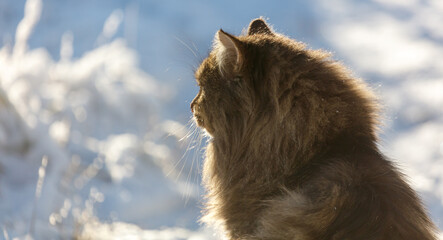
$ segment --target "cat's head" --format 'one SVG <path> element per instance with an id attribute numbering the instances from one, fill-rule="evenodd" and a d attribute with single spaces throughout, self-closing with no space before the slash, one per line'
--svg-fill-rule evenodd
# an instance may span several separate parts
<path id="1" fill-rule="evenodd" d="M 191 103 L 191 107 L 198 125 L 204 128 L 213 136 L 230 133 L 240 133 L 255 137 L 254 131 L 268 135 L 272 132 L 287 133 L 305 139 L 311 137 L 313 142 L 319 135 L 333 134 L 340 131 L 348 126 L 367 125 L 372 125 L 372 114 L 374 109 L 371 103 L 371 96 L 367 94 L 364 86 L 357 80 L 352 78 L 341 65 L 330 60 L 327 52 L 306 49 L 305 45 L 274 32 L 263 19 L 255 19 L 250 23 L 246 36 L 234 36 L 221 30 L 216 33 L 213 48 L 209 55 L 201 64 L 194 75 L 200 88 L 199 93 Z M 352 117 L 353 113 L 360 116 Z"/>
<path id="2" fill-rule="evenodd" d="M 263 87 L 259 86 L 253 81 L 264 78 L 268 67 L 268 61 L 262 40 L 266 39 L 271 40 L 275 35 L 267 25 L 263 19 L 257 19 L 252 21 L 249 27 L 247 36 L 236 37 L 220 30 L 216 34 L 214 41 L 213 49 L 209 55 L 201 64 L 195 73 L 195 77 L 200 89 L 197 95 L 191 104 L 191 109 L 199 126 L 204 128 L 212 135 L 219 131 L 225 131 L 230 127 L 236 129 L 247 123 L 248 118 L 252 117 L 254 107 L 258 107 L 257 102 L 261 97 L 256 88 L 259 87 L 266 91 Z"/>

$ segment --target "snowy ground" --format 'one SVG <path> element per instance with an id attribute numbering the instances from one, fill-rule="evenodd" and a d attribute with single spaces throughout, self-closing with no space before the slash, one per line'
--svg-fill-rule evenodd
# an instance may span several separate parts
<path id="1" fill-rule="evenodd" d="M 27 0 L 0 0 L 0 225 L 4 239 L 68 239 L 72 237 L 83 239 L 213 239 L 213 233 L 198 224 L 202 190 L 199 183 L 201 161 L 199 152 L 205 141 L 189 122 L 190 117 L 189 104 L 197 90 L 192 77 L 192 71 L 206 54 L 216 31 L 220 28 L 239 35 L 253 17 L 266 16 L 276 30 L 307 43 L 312 48 L 325 48 L 351 68 L 355 75 L 366 80 L 378 94 L 383 105 L 384 124 L 381 135 L 383 151 L 401 166 L 408 175 L 413 186 L 420 194 L 434 221 L 443 230 L 443 60 L 443 35 L 441 31 L 443 8 L 441 1 L 395 0 L 347 1 L 343 0 L 285 1 L 271 4 L 267 1 L 243 2 L 230 0 L 217 2 L 189 1 L 102 0 L 92 1 Z"/>

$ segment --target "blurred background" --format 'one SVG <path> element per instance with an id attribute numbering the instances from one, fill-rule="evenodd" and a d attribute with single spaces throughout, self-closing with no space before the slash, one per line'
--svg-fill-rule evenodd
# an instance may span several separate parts
<path id="1" fill-rule="evenodd" d="M 252 19 L 262 16 L 279 32 L 306 43 L 313 49 L 322 48 L 332 52 L 335 58 L 348 66 L 356 77 L 363 78 L 377 93 L 383 108 L 380 146 L 383 152 L 399 165 L 408 176 L 413 188 L 417 189 L 437 226 L 443 230 L 443 4 L 441 0 L 388 0 L 352 1 L 341 0 L 285 1 L 226 1 L 75 0 L 0 0 L 0 215 L 1 239 L 214 239 L 213 232 L 198 223 L 204 192 L 200 185 L 202 154 L 207 141 L 192 123 L 189 105 L 198 90 L 193 78 L 193 71 L 209 51 L 214 34 L 221 28 L 232 34 L 241 34 Z"/>

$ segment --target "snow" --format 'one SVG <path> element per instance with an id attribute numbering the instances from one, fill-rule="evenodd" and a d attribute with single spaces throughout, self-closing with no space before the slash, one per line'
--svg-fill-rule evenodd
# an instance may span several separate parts
<path id="1" fill-rule="evenodd" d="M 122 236 L 122 237 L 118 239 L 139 239 L 162 240 L 173 240 L 177 239 L 200 240 L 206 240 L 210 235 L 206 232 L 193 232 L 186 229 L 180 228 L 171 228 L 163 230 L 143 230 L 136 226 L 121 222 L 115 222 L 111 224 L 103 224 L 97 223 L 91 224 L 86 226 L 84 231 L 80 237 L 80 239 L 88 240 L 87 239 L 101 240 L 114 239 L 116 233 Z"/>
<path id="2" fill-rule="evenodd" d="M 5 239 L 50 239 L 75 237 L 84 239 L 214 239 L 213 232 L 198 223 L 203 192 L 200 185 L 201 159 L 205 138 L 190 120 L 189 104 L 196 92 L 192 71 L 206 54 L 216 31 L 220 28 L 235 34 L 241 33 L 252 18 L 266 16 L 277 31 L 308 43 L 311 48 L 322 48 L 334 52 L 335 58 L 348 65 L 355 75 L 368 81 L 379 96 L 383 107 L 382 150 L 407 173 L 412 186 L 418 191 L 436 224 L 443 230 L 443 65 L 443 36 L 440 30 L 443 14 L 442 1 L 391 0 L 387 1 L 281 1 L 278 5 L 259 0 L 253 4 L 231 0 L 222 2 L 184 1 L 163 2 L 134 0 L 93 1 L 21 0 L 14 1 L 0 0 L 0 68 L 0 224 Z"/>

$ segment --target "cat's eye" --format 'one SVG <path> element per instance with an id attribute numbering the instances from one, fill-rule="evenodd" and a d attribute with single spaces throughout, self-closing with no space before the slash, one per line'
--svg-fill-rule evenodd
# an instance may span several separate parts
<path id="1" fill-rule="evenodd" d="M 233 80 L 235 82 L 240 82 L 242 80 L 242 76 L 238 75 L 234 77 Z"/>

